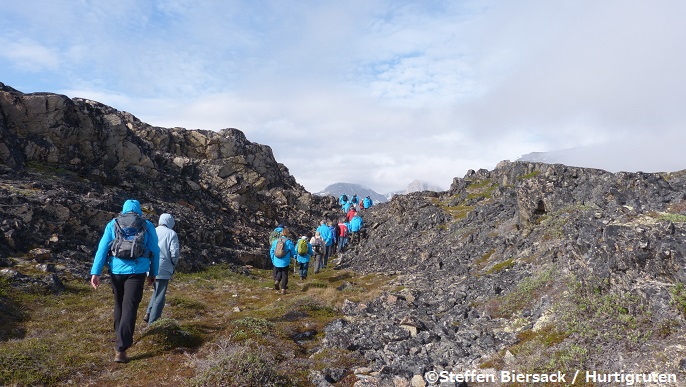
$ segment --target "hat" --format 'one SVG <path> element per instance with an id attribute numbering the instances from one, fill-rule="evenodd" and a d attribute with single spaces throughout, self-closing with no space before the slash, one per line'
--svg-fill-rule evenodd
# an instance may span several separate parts
<path id="1" fill-rule="evenodd" d="M 301 236 L 300 239 L 307 239 L 307 237 L 305 236 Z"/>

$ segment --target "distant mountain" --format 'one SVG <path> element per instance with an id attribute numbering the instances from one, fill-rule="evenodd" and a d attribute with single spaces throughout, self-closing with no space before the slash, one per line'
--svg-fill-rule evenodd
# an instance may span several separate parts
<path id="1" fill-rule="evenodd" d="M 425 191 L 429 191 L 440 192 L 446 190 L 442 188 L 425 181 L 415 180 L 409 184 L 406 188 L 404 192 L 406 194 L 414 192 Z"/>
<path id="2" fill-rule="evenodd" d="M 380 194 L 369 188 L 358 184 L 342 182 L 338 182 L 328 186 L 322 191 L 315 193 L 315 195 L 322 196 L 330 195 L 337 198 L 344 193 L 350 197 L 355 193 L 360 199 L 369 196 L 373 203 L 380 203 L 387 202 L 388 198 L 384 195 Z"/>
<path id="3" fill-rule="evenodd" d="M 407 194 L 415 192 L 428 191 L 440 192 L 445 191 L 445 189 L 424 181 L 418 180 L 414 180 L 403 190 L 395 191 L 385 194 L 389 201 L 395 195 L 403 194 Z"/>

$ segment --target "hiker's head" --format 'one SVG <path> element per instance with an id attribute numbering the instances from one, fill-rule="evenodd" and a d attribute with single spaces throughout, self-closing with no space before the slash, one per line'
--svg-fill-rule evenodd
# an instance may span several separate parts
<path id="1" fill-rule="evenodd" d="M 167 213 L 163 213 L 160 217 L 158 223 L 158 225 L 162 226 L 166 226 L 167 228 L 172 229 L 175 225 L 175 221 L 172 215 Z"/>
<path id="2" fill-rule="evenodd" d="M 130 199 L 125 201 L 122 208 L 122 213 L 134 212 L 141 216 L 143 215 L 142 212 L 140 203 L 136 200 Z"/>
<path id="3" fill-rule="evenodd" d="M 287 227 L 283 227 L 282 231 L 282 235 L 285 236 L 289 236 L 289 231 Z"/>

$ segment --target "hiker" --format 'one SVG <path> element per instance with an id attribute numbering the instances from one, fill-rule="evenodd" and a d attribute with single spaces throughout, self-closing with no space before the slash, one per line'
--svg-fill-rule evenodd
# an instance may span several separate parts
<path id="1" fill-rule="evenodd" d="M 357 214 L 350 220 L 350 226 L 349 231 L 351 240 L 350 243 L 357 243 L 359 240 L 361 230 L 363 226 L 363 221 L 361 217 Z"/>
<path id="2" fill-rule="evenodd" d="M 357 209 L 358 207 L 359 200 L 357 194 L 355 193 L 351 199 L 350 201 L 353 207 Z"/>
<path id="3" fill-rule="evenodd" d="M 288 229 L 284 228 L 282 230 L 281 236 L 272 243 L 270 250 L 270 255 L 273 266 L 274 290 L 280 290 L 282 294 L 286 294 L 289 273 L 288 272 L 291 259 L 296 255 L 294 244 L 288 237 L 289 233 Z"/>
<path id="4" fill-rule="evenodd" d="M 363 200 L 363 208 L 367 209 L 371 207 L 373 204 L 372 199 L 369 197 L 371 196 L 366 196 Z"/>
<path id="5" fill-rule="evenodd" d="M 158 225 L 156 232 L 158 239 L 158 245 L 160 250 L 158 274 L 155 281 L 153 293 L 151 297 L 143 319 L 146 323 L 151 324 L 158 320 L 162 314 L 166 299 L 166 293 L 170 279 L 174 273 L 179 257 L 179 246 L 178 235 L 173 229 L 175 225 L 175 221 L 172 215 L 164 212 L 159 218 Z"/>
<path id="6" fill-rule="evenodd" d="M 339 204 L 342 206 L 347 203 L 348 203 L 348 198 L 346 194 L 347 193 L 343 193 L 339 198 Z"/>
<path id="7" fill-rule="evenodd" d="M 323 259 L 323 255 L 325 251 L 326 246 L 324 241 L 321 237 L 321 233 L 317 231 L 314 236 L 310 239 L 310 245 L 312 246 L 315 259 L 314 260 L 314 274 L 317 274 L 322 269 Z"/>
<path id="8" fill-rule="evenodd" d="M 352 220 L 352 219 L 357 213 L 357 211 L 353 208 L 351 208 L 349 212 L 346 215 L 346 219 L 348 222 Z"/>
<path id="9" fill-rule="evenodd" d="M 307 277 L 310 258 L 314 253 L 313 248 L 308 241 L 306 236 L 301 236 L 296 245 L 296 251 L 297 253 L 296 260 L 299 266 L 299 273 L 301 280 L 305 280 Z"/>
<path id="10" fill-rule="evenodd" d="M 348 232 L 348 228 L 343 219 L 338 223 L 339 232 L 338 253 L 342 252 L 347 242 Z"/>
<path id="11" fill-rule="evenodd" d="M 326 267 L 328 262 L 328 259 L 332 252 L 333 236 L 328 226 L 327 225 L 325 220 L 322 220 L 320 226 L 315 230 L 320 233 L 321 238 L 325 241 L 325 250 L 323 256 L 322 269 Z"/>
<path id="12" fill-rule="evenodd" d="M 342 205 L 342 207 L 343 213 L 347 213 L 351 208 L 355 208 L 354 207 L 351 202 L 346 202 L 346 203 Z"/>
<path id="13" fill-rule="evenodd" d="M 329 251 L 328 256 L 325 256 L 324 261 L 325 268 L 328 264 L 329 259 L 334 254 L 338 236 L 332 221 L 328 220 L 327 225 L 332 239 L 331 243 L 329 247 Z M 337 227 L 337 222 L 336 225 Z"/>
<path id="14" fill-rule="evenodd" d="M 138 308 L 142 298 L 146 277 L 151 286 L 158 274 L 159 262 L 159 250 L 157 233 L 153 224 L 149 221 L 142 218 L 142 212 L 140 204 L 137 200 L 126 200 L 119 216 L 111 220 L 106 226 L 99 243 L 91 270 L 91 286 L 97 290 L 101 282 L 100 278 L 105 264 L 108 268 L 114 299 L 114 330 L 116 335 L 115 354 L 114 362 L 125 363 L 129 360 L 125 352 L 133 343 L 133 336 Z M 134 241 L 142 242 L 137 245 L 129 240 L 124 240 L 123 234 L 133 235 Z"/>

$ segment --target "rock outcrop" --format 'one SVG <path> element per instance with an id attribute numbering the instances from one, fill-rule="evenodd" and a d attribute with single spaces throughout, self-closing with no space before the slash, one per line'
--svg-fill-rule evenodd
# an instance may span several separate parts
<path id="1" fill-rule="evenodd" d="M 279 223 L 286 223 L 298 233 L 307 231 L 335 208 L 334 197 L 314 197 L 298 184 L 285 166 L 276 162 L 270 147 L 250 142 L 241 131 L 234 129 L 215 131 L 152 127 L 132 115 L 94 101 L 47 93 L 25 94 L 0 83 L 0 266 L 48 262 L 58 272 L 87 277 L 87 272 L 104 225 L 120 211 L 123 201 L 133 197 L 141 202 L 148 218 L 155 223 L 162 212 L 171 212 L 176 218 L 177 230 L 184 242 L 180 270 L 194 270 L 216 262 L 265 266 L 267 234 Z"/>
<path id="2" fill-rule="evenodd" d="M 363 377 L 392 385 L 400 377 L 407 383 L 429 371 L 477 370 L 481 375 L 510 369 L 518 372 L 595 371 L 637 373 L 659 372 L 676 374 L 681 381 L 686 379 L 685 303 L 683 285 L 686 281 L 686 171 L 666 174 L 624 173 L 524 162 L 503 162 L 494 170 L 471 171 L 463 178 L 455 178 L 449 191 L 441 193 L 425 192 L 396 197 L 389 202 L 363 211 L 367 236 L 345 253 L 339 267 L 396 275 L 395 289 L 366 304 L 348 303 L 345 308 L 346 317 L 326 327 L 326 347 L 361 352 L 370 362 L 372 371 Z"/>

